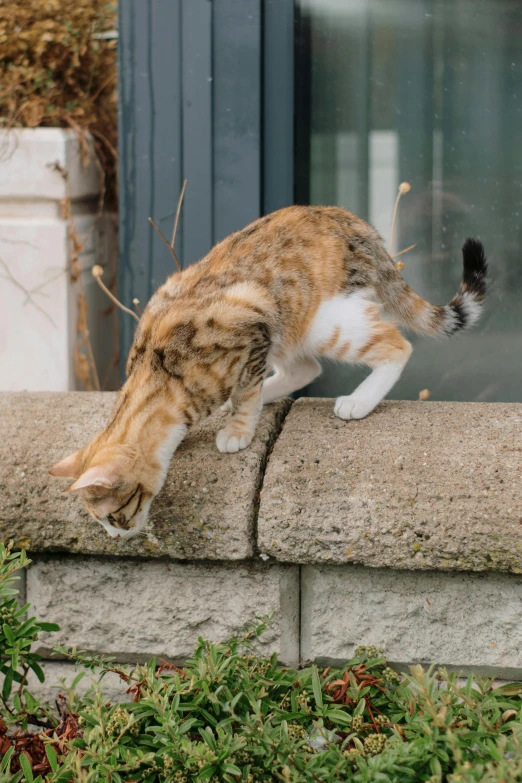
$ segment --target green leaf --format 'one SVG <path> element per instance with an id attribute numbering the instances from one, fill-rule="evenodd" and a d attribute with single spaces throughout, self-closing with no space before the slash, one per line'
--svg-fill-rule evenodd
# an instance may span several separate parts
<path id="1" fill-rule="evenodd" d="M 7 700 L 11 694 L 13 681 L 14 670 L 10 667 L 6 672 L 2 689 L 2 696 L 4 700 Z"/>
<path id="2" fill-rule="evenodd" d="M 31 765 L 25 753 L 22 753 L 19 758 L 20 765 L 27 781 L 27 783 L 34 783 L 34 777 L 32 771 Z"/>
<path id="3" fill-rule="evenodd" d="M 362 698 L 358 703 L 356 708 L 354 712 L 354 715 L 362 715 L 364 712 L 366 705 L 364 698 Z"/>
<path id="4" fill-rule="evenodd" d="M 10 760 L 12 756 L 14 751 L 14 747 L 10 747 L 9 749 L 2 759 L 0 765 L 0 772 L 5 773 L 3 772 L 9 771 Z"/>
<path id="5" fill-rule="evenodd" d="M 430 760 L 430 769 L 433 775 L 440 776 L 442 775 L 442 768 L 439 759 L 433 756 Z"/>
<path id="6" fill-rule="evenodd" d="M 54 623 L 39 622 L 38 624 L 41 630 L 47 632 L 53 632 L 58 631 L 60 630 L 60 626 Z"/>
<path id="7" fill-rule="evenodd" d="M 41 684 L 45 681 L 45 675 L 38 663 L 34 662 L 33 662 L 30 667 L 37 677 Z"/>
<path id="8" fill-rule="evenodd" d="M 344 725 L 350 725 L 352 718 L 351 714 L 337 709 L 331 709 L 323 716 L 334 722 L 340 723 Z"/>
<path id="9" fill-rule="evenodd" d="M 9 644 L 14 645 L 16 641 L 16 638 L 10 626 L 6 623 L 4 623 L 2 627 L 3 632 Z"/>
<path id="10" fill-rule="evenodd" d="M 211 777 L 218 769 L 216 765 L 207 765 L 200 770 L 198 776 L 199 780 L 206 780 Z"/>
<path id="11" fill-rule="evenodd" d="M 49 761 L 52 771 L 55 772 L 58 768 L 58 762 L 56 754 L 54 750 L 50 744 L 47 744 L 45 748 L 47 757 Z"/>
<path id="12" fill-rule="evenodd" d="M 240 769 L 236 766 L 232 764 L 226 764 L 223 768 L 224 772 L 231 775 L 237 776 L 241 776 L 242 773 Z"/>
<path id="13" fill-rule="evenodd" d="M 33 697 L 28 690 L 24 690 L 24 696 L 28 712 L 34 714 L 37 710 L 40 705 L 40 700 Z"/>
<path id="14" fill-rule="evenodd" d="M 86 672 L 82 671 L 75 677 L 70 687 L 71 690 L 75 690 L 80 681 L 86 676 Z"/>
<path id="15" fill-rule="evenodd" d="M 312 672 L 312 685 L 314 696 L 315 701 L 318 708 L 323 708 L 323 700 L 320 680 L 317 669 L 314 668 Z"/>

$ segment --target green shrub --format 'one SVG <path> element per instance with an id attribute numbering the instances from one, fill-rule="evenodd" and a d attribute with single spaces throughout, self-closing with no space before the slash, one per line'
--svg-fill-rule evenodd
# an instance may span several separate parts
<path id="1" fill-rule="evenodd" d="M 33 617 L 25 618 L 30 605 L 20 606 L 18 602 L 17 574 L 30 563 L 25 552 L 13 552 L 11 543 L 6 546 L 0 542 L 0 672 L 3 676 L 1 698 L 5 713 L 2 717 L 5 724 L 15 723 L 26 728 L 29 721 L 35 718 L 41 719 L 39 702 L 32 698 L 26 687 L 27 677 L 30 671 L 34 672 L 40 681 L 44 682 L 44 675 L 39 663 L 41 657 L 30 650 L 40 631 L 54 631 L 59 629 L 56 624 L 39 622 Z M 11 708 L 8 703 L 11 697 L 13 703 Z"/>
<path id="2" fill-rule="evenodd" d="M 498 783 L 522 780 L 522 685 L 512 684 L 495 689 L 491 680 L 470 677 L 463 686 L 453 674 L 414 667 L 409 676 L 398 678 L 375 647 L 359 648 L 343 668 L 321 670 L 314 666 L 299 670 L 278 665 L 276 656 L 267 659 L 253 653 L 253 643 L 269 621 L 259 621 L 225 644 L 214 644 L 200 639 L 192 657 L 182 669 L 152 660 L 146 665 L 120 669 L 106 660 L 62 648 L 58 650 L 88 670 L 99 672 L 96 685 L 84 696 L 63 700 L 60 720 L 40 735 L 43 751 L 36 764 L 22 755 L 17 763 L 15 753 L 3 761 L 0 782 L 59 783 L 70 781 L 110 783 L 219 781 L 253 783 L 260 781 L 344 781 L 396 783 L 406 781 L 461 783 Z M 124 702 L 113 704 L 103 694 L 103 676 L 109 671 L 120 674 Z"/>

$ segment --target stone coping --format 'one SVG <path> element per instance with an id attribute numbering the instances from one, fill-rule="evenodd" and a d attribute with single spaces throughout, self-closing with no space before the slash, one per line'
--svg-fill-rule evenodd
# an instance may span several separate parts
<path id="1" fill-rule="evenodd" d="M 405 569 L 522 572 L 522 404 L 415 402 L 386 402 L 365 420 L 345 422 L 334 417 L 331 400 L 301 399 L 293 405 L 271 455 L 264 479 L 258 523 L 258 543 L 260 551 L 279 561 L 298 563 L 358 563 L 366 566 Z"/>
<path id="2" fill-rule="evenodd" d="M 214 444 L 216 432 L 223 424 L 226 414 L 216 414 L 192 432 L 178 450 L 171 466 L 164 488 L 152 506 L 151 515 L 154 521 L 149 534 L 124 541 L 112 540 L 98 523 L 89 518 L 80 500 L 61 492 L 69 482 L 50 477 L 47 472 L 48 467 L 89 441 L 106 423 L 115 399 L 115 393 L 70 392 L 66 393 L 0 393 L 0 540 L 14 539 L 16 544 L 32 552 L 65 552 L 95 555 L 116 555 L 152 558 L 167 557 L 174 559 L 239 560 L 250 558 L 254 552 L 254 524 L 259 488 L 268 449 L 280 428 L 280 423 L 290 403 L 283 401 L 264 410 L 255 438 L 249 449 L 238 454 L 220 454 Z"/>
<path id="3" fill-rule="evenodd" d="M 386 402 L 364 421 L 342 422 L 333 415 L 333 400 L 300 399 L 289 409 L 289 400 L 265 408 L 253 446 L 237 455 L 219 455 L 213 441 L 225 415 L 217 413 L 189 436 L 174 457 L 165 487 L 153 506 L 151 532 L 128 541 L 113 540 L 85 514 L 79 500 L 61 494 L 62 482 L 47 475 L 47 467 L 87 441 L 106 423 L 114 398 L 114 393 L 0 393 L 0 539 L 11 539 L 31 552 L 57 552 L 182 560 L 239 561 L 256 557 L 294 564 L 359 564 L 371 567 L 422 570 L 522 572 L 522 404 L 487 403 Z"/>
<path id="4" fill-rule="evenodd" d="M 100 175 L 94 159 L 89 160 L 87 165 L 83 165 L 80 142 L 76 131 L 58 128 L 41 128 L 11 128 L 7 141 L 9 154 L 3 156 L 0 162 L 0 201 L 22 200 L 26 202 L 58 201 L 69 195 L 72 201 L 97 198 L 100 190 Z M 68 177 L 67 187 L 62 176 L 52 166 L 56 161 L 67 171 Z M 92 146 L 92 139 L 87 134 L 86 141 Z"/>

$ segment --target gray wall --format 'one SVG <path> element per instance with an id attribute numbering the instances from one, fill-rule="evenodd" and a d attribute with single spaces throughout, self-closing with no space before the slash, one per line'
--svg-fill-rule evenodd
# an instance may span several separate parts
<path id="1" fill-rule="evenodd" d="M 188 181 L 175 249 L 184 267 L 202 257 L 216 241 L 241 228 L 264 212 L 293 201 L 292 137 L 293 2 L 287 0 L 165 0 L 120 0 L 119 58 L 120 176 L 120 298 L 128 305 L 135 296 L 144 305 L 155 290 L 175 268 L 170 253 L 147 220 L 151 216 L 170 240 L 178 198 L 184 178 Z M 135 325 L 134 320 L 122 313 L 121 326 L 122 366 L 127 355 Z M 263 167 L 268 173 L 265 195 L 263 191 Z M 263 46 L 270 48 L 271 57 L 263 57 Z M 267 110 L 262 118 L 263 88 Z M 263 36 L 263 12 L 266 18 L 266 32 Z M 265 63 L 266 78 L 261 74 Z"/>

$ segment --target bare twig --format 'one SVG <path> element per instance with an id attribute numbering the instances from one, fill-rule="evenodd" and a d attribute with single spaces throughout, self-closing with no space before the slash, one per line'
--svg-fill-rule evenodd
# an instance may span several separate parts
<path id="1" fill-rule="evenodd" d="M 151 224 L 163 240 L 170 252 L 178 268 L 178 271 L 181 271 L 181 266 L 174 249 L 169 243 L 167 239 L 151 217 L 147 218 Z"/>
<path id="2" fill-rule="evenodd" d="M 181 208 L 187 183 L 185 179 L 178 201 L 171 244 L 151 217 L 147 219 L 162 239 L 168 248 L 176 264 L 178 271 L 181 271 L 181 265 L 174 249 Z M 129 314 L 139 322 L 140 319 L 136 313 L 125 306 L 120 302 L 104 284 L 101 279 L 103 272 L 103 268 L 96 264 L 92 269 L 92 273 L 99 285 L 115 305 L 125 312 Z M 132 302 L 139 316 L 143 314 L 139 301 L 136 297 Z"/>
<path id="3" fill-rule="evenodd" d="M 173 257 L 179 272 L 181 272 L 181 265 L 175 251 L 175 243 L 181 208 L 187 183 L 187 180 L 184 180 L 178 201 L 176 212 L 172 238 L 170 244 L 167 239 L 151 217 L 149 217 L 149 221 L 166 244 Z"/>
<path id="4" fill-rule="evenodd" d="M 171 243 L 171 247 L 174 249 L 177 231 L 180 213 L 181 208 L 187 183 L 186 178 L 183 183 L 182 189 L 179 197 L 178 202 L 173 232 Z"/>
<path id="5" fill-rule="evenodd" d="M 417 243 L 415 243 L 397 253 L 392 255 L 393 260 L 394 259 L 399 257 L 415 248 L 417 245 Z"/>
<path id="6" fill-rule="evenodd" d="M 100 175 L 100 192 L 97 208 L 97 212 L 91 226 L 81 242 L 77 233 L 72 212 L 68 173 L 58 161 L 48 165 L 62 176 L 64 181 L 66 194 L 63 203 L 64 218 L 68 220 L 68 234 L 73 246 L 69 261 L 69 267 L 71 282 L 77 282 L 79 286 L 78 301 L 79 314 L 78 318 L 77 329 L 79 336 L 74 351 L 75 369 L 77 377 L 90 387 L 90 376 L 92 376 L 94 388 L 99 392 L 101 388 L 87 323 L 87 301 L 85 296 L 79 257 L 85 245 L 86 240 L 94 230 L 102 214 L 105 191 L 105 173 L 98 156 L 98 149 L 95 147 L 94 160 Z M 77 135 L 82 155 L 82 161 L 86 164 L 90 157 L 90 150 L 84 131 L 69 118 L 69 123 Z M 85 346 L 87 357 L 82 357 L 80 351 L 81 345 Z M 87 367 L 82 366 L 87 362 Z"/>
<path id="7" fill-rule="evenodd" d="M 392 223 L 391 234 L 389 249 L 389 253 L 391 254 L 393 247 L 395 228 L 398 209 L 399 202 L 402 195 L 407 193 L 411 190 L 411 186 L 408 182 L 404 182 L 399 185 L 397 198 L 396 198 L 393 217 Z"/>
<path id="8" fill-rule="evenodd" d="M 78 305 L 77 329 L 78 337 L 74 350 L 75 373 L 77 378 L 85 384 L 88 390 L 94 389 L 100 392 L 100 386 L 99 379 L 93 356 L 87 319 L 88 309 L 88 305 L 83 288 L 79 291 L 77 299 Z M 87 357 L 79 351 L 84 345 L 87 352 Z"/>
<path id="9" fill-rule="evenodd" d="M 117 75 L 116 71 L 111 73 L 107 79 L 99 86 L 96 92 L 92 96 L 90 100 L 95 101 L 107 86 L 112 82 L 116 80 Z"/>
<path id="10" fill-rule="evenodd" d="M 87 329 L 85 334 L 86 342 L 86 348 L 89 358 L 90 367 L 93 375 L 94 384 L 96 391 L 100 391 L 101 389 L 97 370 L 92 349 L 92 345 L 90 339 L 90 334 Z"/>
<path id="11" fill-rule="evenodd" d="M 119 301 L 105 285 L 102 281 L 101 278 L 103 274 L 103 268 L 99 265 L 93 266 L 91 271 L 94 278 L 97 280 L 98 284 L 101 288 L 106 294 L 120 309 L 129 314 L 139 322 L 139 317 L 131 310 L 123 305 Z"/>
<path id="12" fill-rule="evenodd" d="M 90 130 L 91 135 L 99 139 L 105 146 L 109 151 L 113 157 L 116 162 L 118 159 L 118 153 L 116 149 L 106 136 L 96 129 L 92 128 Z"/>

